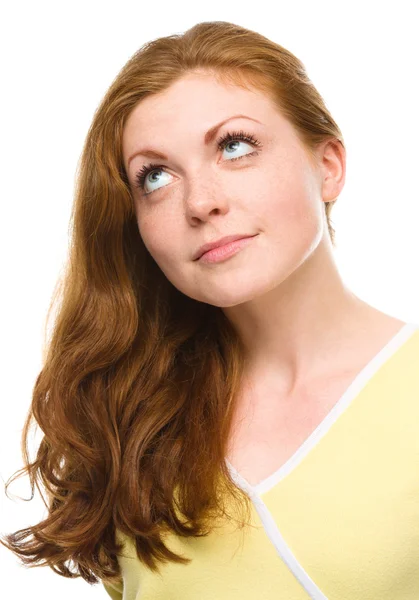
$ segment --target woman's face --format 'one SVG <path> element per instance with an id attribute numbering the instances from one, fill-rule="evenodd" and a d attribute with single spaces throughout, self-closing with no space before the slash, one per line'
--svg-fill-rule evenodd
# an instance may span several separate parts
<path id="1" fill-rule="evenodd" d="M 188 74 L 165 91 L 142 100 L 130 114 L 123 131 L 123 156 L 134 199 L 139 231 L 146 247 L 160 268 L 175 287 L 189 297 L 219 307 L 234 306 L 248 301 L 277 287 L 296 270 L 314 251 L 327 230 L 322 199 L 322 176 L 320 168 L 314 166 L 291 125 L 262 92 L 246 90 L 234 85 L 222 84 L 209 74 Z M 235 233 L 254 237 L 233 255 L 219 262 L 208 263 L 194 258 L 195 253 L 204 244 Z M 144 166 L 152 163 L 160 166 L 146 174 L 143 190 L 137 187 L 138 174 Z M 230 118 L 208 140 L 204 140 L 206 132 L 217 124 Z M 228 132 L 233 136 L 220 148 L 217 142 Z M 237 139 L 239 131 L 257 142 L 255 147 L 250 141 Z M 165 155 L 165 159 L 145 154 L 146 149 Z"/>

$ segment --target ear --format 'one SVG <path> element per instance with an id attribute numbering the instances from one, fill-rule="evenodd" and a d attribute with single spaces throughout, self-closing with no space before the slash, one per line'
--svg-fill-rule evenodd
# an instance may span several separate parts
<path id="1" fill-rule="evenodd" d="M 344 147 L 339 140 L 334 138 L 328 140 L 320 145 L 318 149 L 318 156 L 320 168 L 320 173 L 322 180 L 322 199 L 326 202 L 336 200 L 344 186 L 346 171 L 346 152 Z"/>

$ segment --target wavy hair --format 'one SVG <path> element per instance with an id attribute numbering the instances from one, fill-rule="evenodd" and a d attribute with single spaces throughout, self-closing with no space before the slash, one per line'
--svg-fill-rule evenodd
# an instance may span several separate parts
<path id="1" fill-rule="evenodd" d="M 220 308 L 186 297 L 169 282 L 145 248 L 139 233 L 132 194 L 122 158 L 122 132 L 128 116 L 141 100 L 166 89 L 188 72 L 207 72 L 223 82 L 257 89 L 268 95 L 292 125 L 312 157 L 318 144 L 331 138 L 343 144 L 342 134 L 298 57 L 260 34 L 227 21 L 200 22 L 181 34 L 159 38 L 145 44 L 133 55 L 114 79 L 94 114 L 79 161 L 71 219 L 71 240 L 64 272 L 58 279 L 46 319 L 48 323 L 53 306 L 58 305 L 48 343 L 44 345 L 42 368 L 35 382 L 21 441 L 24 465 L 5 486 L 26 473 L 30 477 L 32 496 L 36 485 L 49 512 L 46 520 L 3 537 L 1 542 L 28 566 L 48 566 L 63 577 L 81 577 L 90 583 L 121 577 L 117 556 L 123 547 L 117 543 L 117 531 L 134 539 L 138 559 L 157 572 L 159 561 L 190 562 L 170 550 L 164 543 L 165 530 L 180 536 L 207 536 L 217 516 L 230 517 L 224 498 L 233 498 L 245 511 L 241 525 L 249 519 L 249 496 L 233 482 L 225 462 L 234 409 L 245 366 L 244 349 L 236 332 Z M 32 463 L 29 458 L 28 433 L 34 420 L 44 433 Z M 331 244 L 336 244 L 330 216 L 334 201 L 324 203 Z"/>

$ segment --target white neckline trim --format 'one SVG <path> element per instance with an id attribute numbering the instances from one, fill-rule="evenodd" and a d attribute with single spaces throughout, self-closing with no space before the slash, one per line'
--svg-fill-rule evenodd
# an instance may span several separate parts
<path id="1" fill-rule="evenodd" d="M 251 493 L 254 504 L 262 522 L 265 530 L 280 557 L 287 566 L 294 576 L 309 595 L 312 600 L 328 600 L 327 598 L 301 565 L 292 552 L 282 536 L 276 523 L 270 512 L 261 498 L 257 494 Z"/>
<path id="2" fill-rule="evenodd" d="M 321 590 L 311 578 L 294 555 L 280 532 L 279 528 L 272 515 L 263 500 L 250 484 L 244 479 L 232 471 L 232 476 L 238 485 L 244 488 L 249 495 L 261 520 L 265 531 L 280 557 L 303 588 L 309 595 L 312 600 L 328 600 Z"/>
<path id="3" fill-rule="evenodd" d="M 407 321 L 387 343 L 367 364 L 357 375 L 337 402 L 317 427 L 286 462 L 276 471 L 257 484 L 251 485 L 226 458 L 226 463 L 234 480 L 245 489 L 259 495 L 266 493 L 296 468 L 296 467 L 328 431 L 333 424 L 359 394 L 373 376 L 379 369 L 411 336 L 419 328 L 419 324 Z"/>

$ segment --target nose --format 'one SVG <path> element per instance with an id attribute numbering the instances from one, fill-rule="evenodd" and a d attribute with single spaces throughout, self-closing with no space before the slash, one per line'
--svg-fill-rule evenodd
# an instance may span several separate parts
<path id="1" fill-rule="evenodd" d="M 214 183 L 209 175 L 204 178 L 201 176 L 193 179 L 185 189 L 185 194 L 184 199 L 186 216 L 193 224 L 197 221 L 205 221 L 213 215 L 226 214 L 229 209 L 229 204 L 226 192 L 221 186 Z"/>

